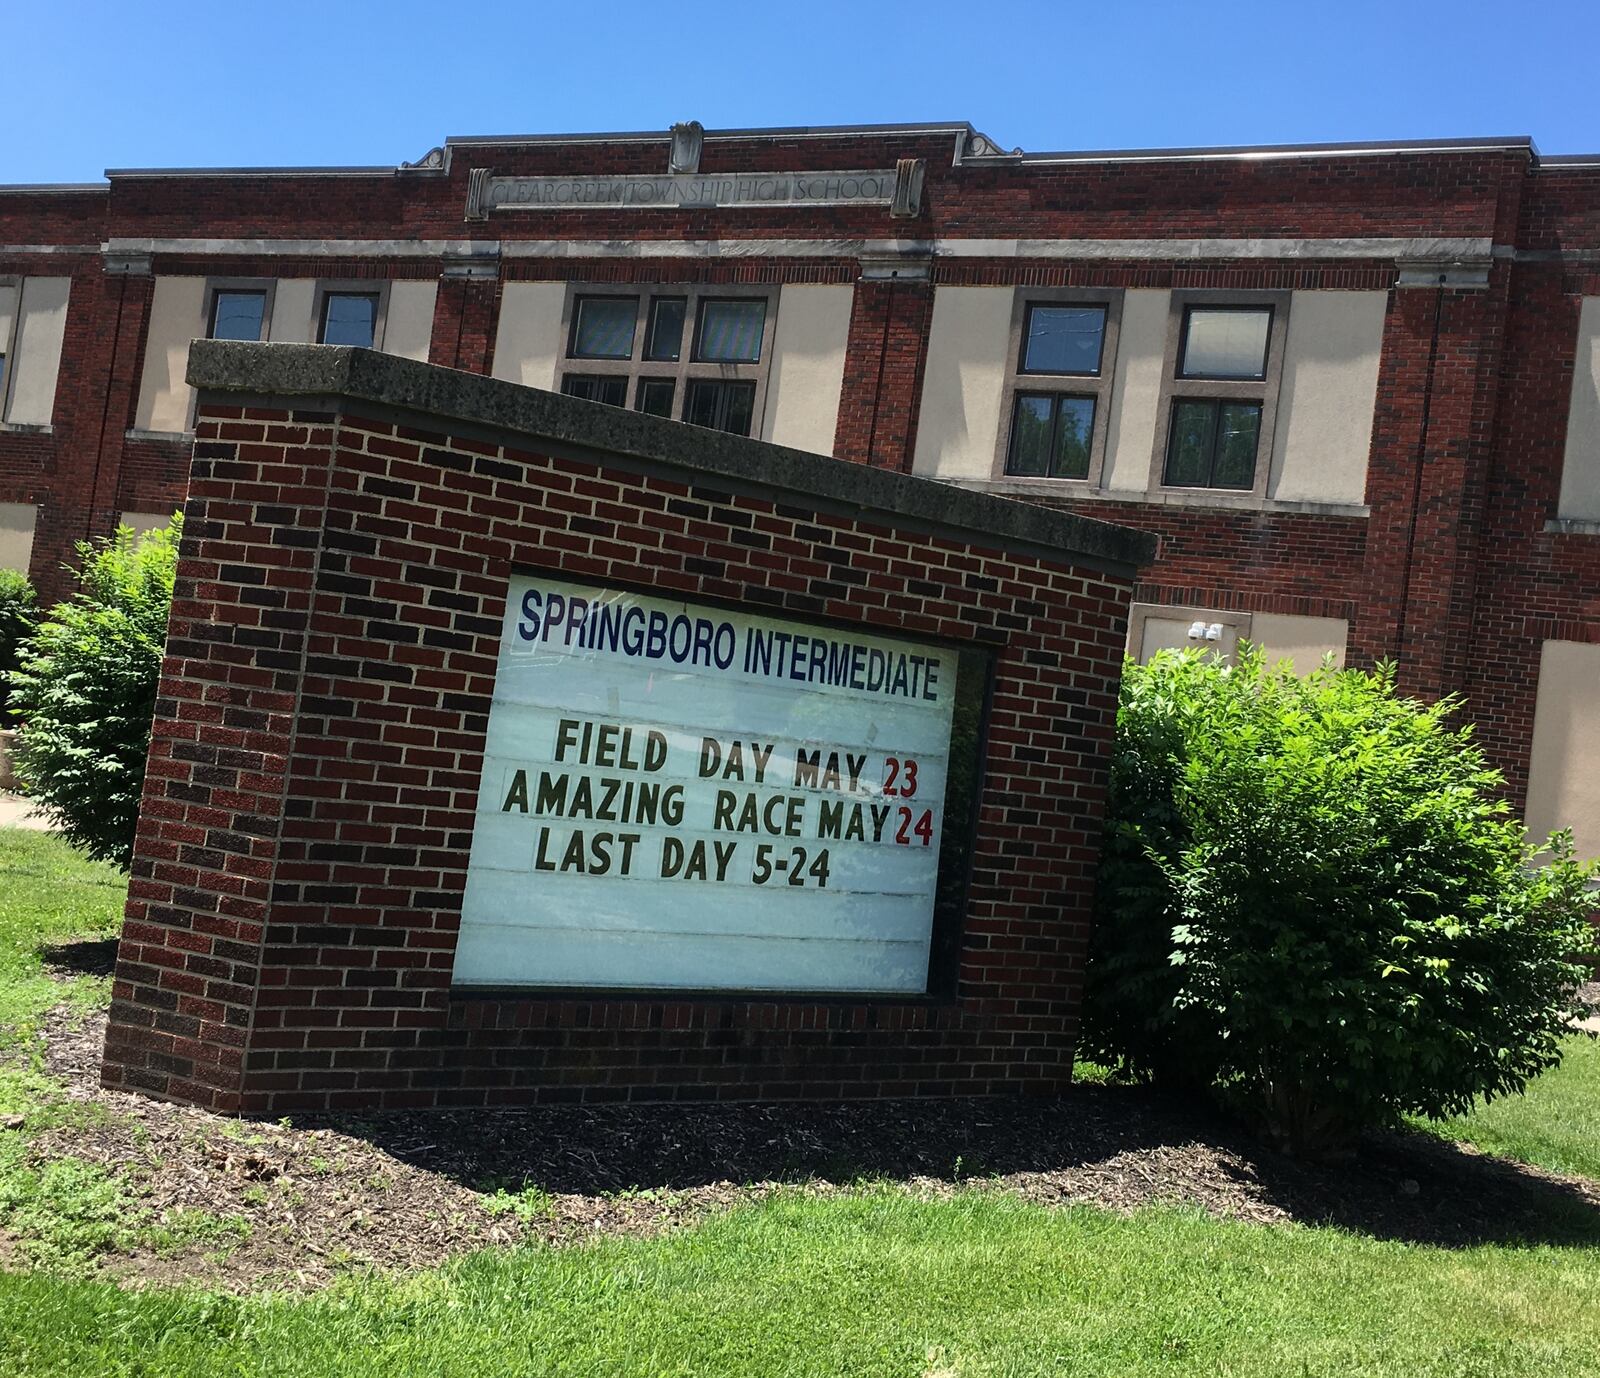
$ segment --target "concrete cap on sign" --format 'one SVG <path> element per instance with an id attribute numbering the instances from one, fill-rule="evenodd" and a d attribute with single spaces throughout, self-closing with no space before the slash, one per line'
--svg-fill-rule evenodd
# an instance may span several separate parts
<path id="1" fill-rule="evenodd" d="M 203 392 L 262 398 L 340 398 L 516 434 L 523 449 L 553 441 L 561 452 L 610 455 L 681 471 L 690 479 L 731 481 L 775 493 L 819 500 L 835 510 L 844 507 L 941 528 L 981 545 L 1018 548 L 1131 568 L 1151 561 L 1157 546 L 1155 535 L 1055 509 L 720 432 L 483 376 L 353 347 L 197 340 L 189 353 L 187 383 Z"/>

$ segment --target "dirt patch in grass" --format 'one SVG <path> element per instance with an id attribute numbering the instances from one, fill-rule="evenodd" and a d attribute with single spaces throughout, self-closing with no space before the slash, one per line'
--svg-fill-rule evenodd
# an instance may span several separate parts
<path id="1" fill-rule="evenodd" d="M 484 1246 L 536 1239 L 562 1244 L 609 1234 L 650 1234 L 792 1183 L 825 1193 L 864 1179 L 894 1179 L 925 1195 L 999 1188 L 1045 1204 L 1087 1204 L 1125 1211 L 1154 1203 L 1188 1205 L 1217 1216 L 1265 1222 L 1333 1223 L 1372 1234 L 1451 1246 L 1505 1239 L 1600 1245 L 1600 1185 L 1494 1159 L 1418 1135 L 1377 1136 L 1351 1165 L 1312 1168 L 1284 1158 L 1201 1110 L 1126 1088 L 1084 1087 L 1050 1101 L 875 1102 L 849 1105 L 568 1107 L 326 1116 L 286 1123 L 238 1120 L 101 1089 L 97 1083 L 104 1018 L 61 1007 L 50 1014 L 43 1032 L 45 1067 L 63 1086 L 68 1110 L 58 1123 L 17 1128 L 31 1162 L 78 1159 L 113 1175 L 150 1227 L 138 1241 L 101 1253 L 93 1266 L 107 1276 L 149 1282 L 184 1280 L 236 1290 L 317 1287 L 345 1270 L 420 1268 Z M 0 1230 L 0 1259 L 18 1257 L 19 1241 Z"/>

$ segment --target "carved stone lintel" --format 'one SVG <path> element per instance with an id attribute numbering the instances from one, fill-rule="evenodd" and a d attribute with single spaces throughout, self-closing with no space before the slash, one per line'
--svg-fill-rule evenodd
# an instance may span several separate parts
<path id="1" fill-rule="evenodd" d="M 488 219 L 488 207 L 486 196 L 491 170 L 487 168 L 473 168 L 469 171 L 467 200 L 464 219 L 468 221 L 484 221 Z"/>
<path id="2" fill-rule="evenodd" d="M 914 218 L 921 213 L 922 196 L 926 173 L 926 160 L 904 158 L 897 161 L 895 186 L 890 208 L 890 217 L 898 219 Z"/>
<path id="3" fill-rule="evenodd" d="M 700 121 L 679 122 L 672 126 L 668 173 L 675 175 L 693 175 L 698 173 L 703 144 L 704 130 Z"/>

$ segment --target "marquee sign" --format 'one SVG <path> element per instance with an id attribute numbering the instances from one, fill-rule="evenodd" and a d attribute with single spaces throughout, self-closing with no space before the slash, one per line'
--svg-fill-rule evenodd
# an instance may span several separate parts
<path id="1" fill-rule="evenodd" d="M 454 973 L 457 985 L 836 991 L 918 993 L 927 989 L 960 663 L 952 649 L 533 576 L 513 576 L 509 592 Z"/>

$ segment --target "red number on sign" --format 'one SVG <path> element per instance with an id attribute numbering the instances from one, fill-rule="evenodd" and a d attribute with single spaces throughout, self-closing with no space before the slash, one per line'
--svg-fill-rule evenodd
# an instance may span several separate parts
<path id="1" fill-rule="evenodd" d="M 914 829 L 915 834 L 920 838 L 925 847 L 931 844 L 932 833 L 931 810 L 924 810 Z"/>
<path id="2" fill-rule="evenodd" d="M 903 777 L 899 791 L 900 796 L 909 798 L 915 795 L 917 786 L 917 762 L 913 759 L 906 759 L 903 764 Z"/>
<path id="3" fill-rule="evenodd" d="M 883 792 L 887 796 L 895 796 L 897 792 L 895 785 L 898 777 L 900 764 L 897 758 L 891 756 L 886 758 L 886 768 L 887 772 Z"/>
<path id="4" fill-rule="evenodd" d="M 912 812 L 909 808 L 901 807 L 898 811 L 900 823 L 895 835 L 895 842 L 900 845 L 909 845 L 910 839 L 908 832 L 912 819 Z"/>

